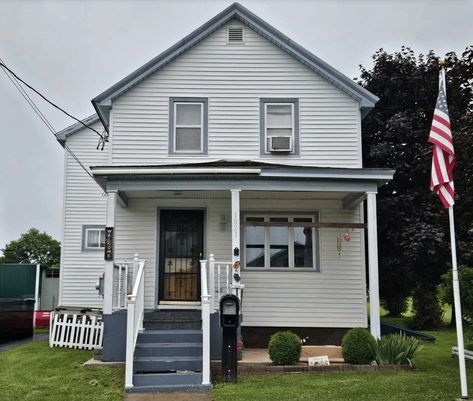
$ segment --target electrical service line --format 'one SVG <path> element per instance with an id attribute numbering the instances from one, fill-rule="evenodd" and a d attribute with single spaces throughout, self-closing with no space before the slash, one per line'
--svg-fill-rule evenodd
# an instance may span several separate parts
<path id="1" fill-rule="evenodd" d="M 91 130 L 97 134 L 103 142 L 105 140 L 103 135 L 93 128 L 83 122 L 79 119 L 73 116 L 47 98 L 37 90 L 23 80 L 4 64 L 4 63 L 0 58 L 0 66 L 9 72 L 15 79 L 19 81 L 29 88 L 29 89 L 33 91 L 51 105 L 62 112 L 68 116 L 81 124 L 85 127 Z"/>
<path id="2" fill-rule="evenodd" d="M 16 80 L 22 81 L 4 65 L 2 60 L 0 58 L 0 65 L 7 69 L 3 69 L 5 74 L 13 84 L 29 105 L 46 126 L 52 133 L 57 139 L 59 139 L 58 135 L 56 131 L 53 126 L 24 89 Z M 64 147 L 66 150 L 74 159 L 87 174 L 95 181 L 95 179 L 89 170 L 83 164 L 75 154 L 64 141 Z M 82 124 L 87 127 L 88 127 L 86 124 Z M 26 86 L 31 87 L 25 83 Z M 96 132 L 98 132 L 93 129 L 89 127 Z M 9 73 L 12 75 L 10 77 Z M 36 90 L 32 89 L 33 90 L 36 92 Z"/>

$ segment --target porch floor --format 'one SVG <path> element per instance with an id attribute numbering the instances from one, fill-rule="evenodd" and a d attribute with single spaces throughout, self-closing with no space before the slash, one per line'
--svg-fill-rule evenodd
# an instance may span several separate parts
<path id="1" fill-rule="evenodd" d="M 303 346 L 302 349 L 300 361 L 307 363 L 309 357 L 322 356 L 328 356 L 330 363 L 344 363 L 341 347 L 337 346 Z M 247 363 L 250 364 L 258 363 L 265 364 L 271 363 L 267 348 L 249 348 L 243 350 L 243 359 L 238 363 L 243 364 Z"/>

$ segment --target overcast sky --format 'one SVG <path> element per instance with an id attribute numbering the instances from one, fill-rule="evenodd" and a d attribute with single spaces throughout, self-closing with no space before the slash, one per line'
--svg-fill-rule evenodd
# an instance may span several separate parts
<path id="1" fill-rule="evenodd" d="M 142 1 L 108 0 L 80 1 L 0 0 L 0 58 L 21 77 L 74 115 L 83 118 L 93 113 L 92 98 L 176 42 L 229 5 L 231 1 L 177 0 Z M 381 47 L 389 51 L 399 50 L 402 45 L 409 45 L 417 52 L 426 52 L 432 48 L 438 55 L 450 51 L 460 52 L 473 41 L 473 1 L 359 0 L 332 1 L 262 0 L 241 0 L 243 5 L 300 44 L 351 78 L 358 76 L 358 65 L 371 66 L 371 54 Z M 63 150 L 4 75 L 0 71 L 0 247 L 31 227 L 46 231 L 61 240 L 63 173 Z M 41 108 L 58 131 L 74 122 L 39 101 Z"/>

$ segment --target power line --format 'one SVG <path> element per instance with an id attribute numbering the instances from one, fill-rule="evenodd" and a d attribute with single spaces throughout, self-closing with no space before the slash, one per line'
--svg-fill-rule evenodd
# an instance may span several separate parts
<path id="1" fill-rule="evenodd" d="M 102 141 L 106 140 L 102 134 L 95 129 L 84 123 L 84 122 L 70 114 L 66 111 L 51 101 L 47 98 L 41 93 L 23 80 L 17 75 L 9 68 L 5 65 L 3 61 L 0 61 L 0 66 L 9 72 L 15 79 L 19 81 L 33 91 L 43 99 L 51 105 L 65 114 L 76 121 L 94 132 L 100 137 Z"/>
<path id="2" fill-rule="evenodd" d="M 59 139 L 58 135 L 56 131 L 52 125 L 28 94 L 14 78 L 17 78 L 14 74 L 9 71 L 13 76 L 13 78 L 6 72 L 8 71 L 2 70 L 5 74 L 13 84 L 29 105 L 46 126 L 52 133 L 57 139 Z M 79 159 L 76 154 L 72 151 L 66 143 L 64 143 L 64 147 L 66 150 L 74 159 L 87 174 L 95 181 L 94 177 L 91 173 L 83 164 Z M 1 59 L 0 60 L 0 65 L 4 65 Z"/>

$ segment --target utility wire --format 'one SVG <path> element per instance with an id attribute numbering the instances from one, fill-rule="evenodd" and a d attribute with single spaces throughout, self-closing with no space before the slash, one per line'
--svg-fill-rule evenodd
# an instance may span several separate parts
<path id="1" fill-rule="evenodd" d="M 59 139 L 58 135 L 56 131 L 53 126 L 24 89 L 14 78 L 19 79 L 14 74 L 9 71 L 2 70 L 5 74 L 13 84 L 29 105 L 46 126 L 52 133 L 57 139 Z M 64 147 L 66 150 L 74 159 L 87 174 L 95 181 L 95 179 L 89 170 L 84 165 L 79 159 L 76 154 L 72 151 L 66 143 L 64 143 Z M 0 65 L 4 65 L 2 60 L 0 58 Z M 14 79 L 10 76 L 8 72 L 13 75 Z"/>
<path id="2" fill-rule="evenodd" d="M 51 101 L 47 98 L 41 93 L 23 80 L 17 75 L 9 68 L 5 65 L 3 61 L 0 61 L 0 66 L 4 69 L 8 71 L 15 79 L 19 81 L 33 91 L 43 99 L 51 105 L 65 114 L 76 121 L 84 126 L 84 127 L 89 129 L 96 133 L 101 139 L 102 141 L 106 141 L 104 137 L 100 132 L 86 124 L 79 119 L 73 116 L 63 109 Z"/>

